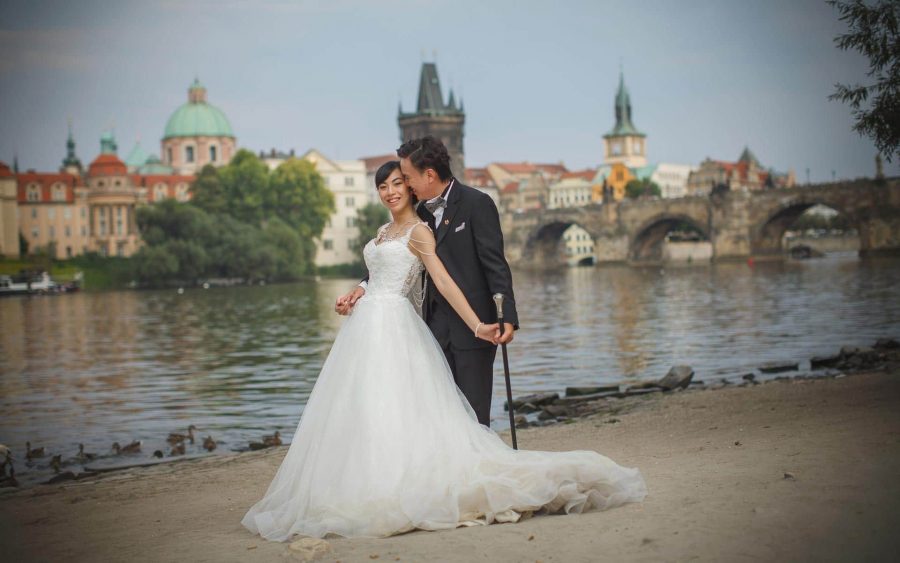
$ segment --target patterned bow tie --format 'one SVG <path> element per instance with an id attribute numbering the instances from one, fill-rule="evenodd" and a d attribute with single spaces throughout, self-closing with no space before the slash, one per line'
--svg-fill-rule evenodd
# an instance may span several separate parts
<path id="1" fill-rule="evenodd" d="M 446 208 L 447 204 L 446 200 L 442 197 L 439 197 L 433 200 L 424 202 L 424 206 L 429 212 L 433 214 L 438 208 Z"/>

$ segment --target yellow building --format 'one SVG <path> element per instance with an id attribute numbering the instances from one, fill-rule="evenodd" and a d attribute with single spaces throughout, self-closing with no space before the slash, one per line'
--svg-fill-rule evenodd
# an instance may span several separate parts
<path id="1" fill-rule="evenodd" d="M 19 226 L 17 204 L 17 188 L 15 176 L 9 166 L 4 163 L 0 162 L 0 256 L 14 258 L 19 256 L 19 245 L 18 240 Z"/>

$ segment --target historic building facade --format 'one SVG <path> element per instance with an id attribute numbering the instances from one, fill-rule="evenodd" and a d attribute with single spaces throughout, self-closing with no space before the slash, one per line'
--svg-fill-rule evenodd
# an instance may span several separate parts
<path id="1" fill-rule="evenodd" d="M 0 161 L 0 256 L 15 258 L 20 255 L 19 244 L 19 212 L 17 206 L 17 189 L 16 176 L 10 167 L 4 163 Z"/>
<path id="2" fill-rule="evenodd" d="M 464 145 L 463 141 L 464 135 L 465 114 L 462 100 L 457 104 L 452 88 L 449 93 L 448 100 L 445 104 L 435 63 L 422 63 L 416 112 L 405 113 L 402 108 L 402 103 L 398 108 L 398 122 L 401 142 L 427 135 L 432 135 L 442 140 L 447 148 L 451 158 L 451 169 L 454 175 L 460 178 L 464 178 L 465 166 Z"/>
<path id="3" fill-rule="evenodd" d="M 177 174 L 196 174 L 206 164 L 217 166 L 228 164 L 236 150 L 236 139 L 228 119 L 222 111 L 207 102 L 207 89 L 196 79 L 188 89 L 188 102 L 179 107 L 168 120 L 161 143 L 162 150 L 161 163 L 172 167 Z"/>
<path id="4" fill-rule="evenodd" d="M 713 160 L 707 157 L 696 170 L 690 173 L 687 184 L 687 195 L 707 195 L 715 188 L 722 186 L 730 190 L 743 191 L 750 191 L 768 188 L 791 187 L 795 186 L 795 176 L 793 170 L 783 173 L 778 173 L 773 170 L 764 168 L 750 149 L 746 146 L 736 162 L 722 161 Z"/>

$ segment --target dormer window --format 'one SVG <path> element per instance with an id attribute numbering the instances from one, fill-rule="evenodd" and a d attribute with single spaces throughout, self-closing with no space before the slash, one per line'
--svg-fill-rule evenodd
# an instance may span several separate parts
<path id="1" fill-rule="evenodd" d="M 40 201 L 40 189 L 39 185 L 33 183 L 28 185 L 26 191 L 26 197 L 27 201 Z"/>
<path id="2" fill-rule="evenodd" d="M 57 183 L 53 185 L 52 192 L 52 199 L 55 201 L 65 201 L 66 197 L 65 186 L 61 183 Z"/>

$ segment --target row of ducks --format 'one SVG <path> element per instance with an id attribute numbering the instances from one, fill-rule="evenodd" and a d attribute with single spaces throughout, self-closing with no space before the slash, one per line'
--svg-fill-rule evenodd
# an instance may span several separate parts
<path id="1" fill-rule="evenodd" d="M 124 445 L 114 441 L 111 447 L 112 454 L 104 455 L 86 452 L 83 444 L 79 443 L 77 452 L 72 459 L 63 461 L 62 454 L 52 455 L 50 465 L 56 475 L 50 482 L 77 477 L 70 471 L 62 472 L 62 467 L 73 462 L 84 464 L 110 455 L 135 454 L 141 452 L 142 441 L 136 440 Z M 19 487 L 18 482 L 15 477 L 15 472 L 11 450 L 7 446 L 0 444 L 0 456 L 3 460 L 0 464 L 0 487 Z M 171 432 L 165 440 L 171 445 L 170 456 L 186 455 L 186 443 L 195 444 L 196 440 L 194 433 L 198 428 L 193 424 L 188 427 L 187 433 Z M 264 435 L 261 441 L 249 441 L 249 450 L 259 450 L 284 444 L 277 429 L 272 435 Z M 25 457 L 30 463 L 33 459 L 46 457 L 45 447 L 32 448 L 30 441 L 26 441 L 26 448 Z M 202 447 L 209 452 L 215 451 L 218 443 L 208 434 L 203 440 Z M 152 455 L 157 458 L 164 458 L 163 450 L 155 450 Z"/>

